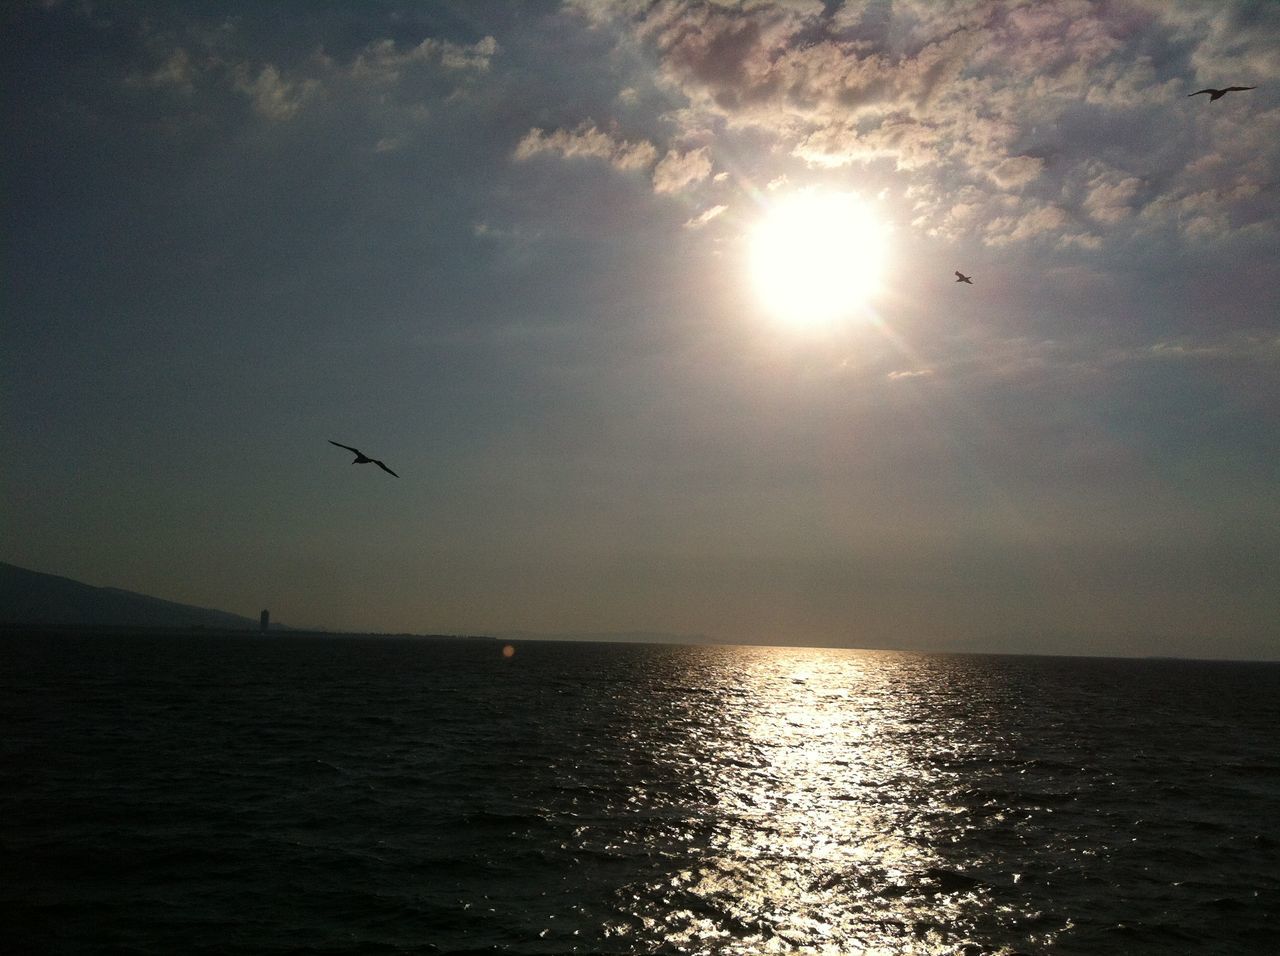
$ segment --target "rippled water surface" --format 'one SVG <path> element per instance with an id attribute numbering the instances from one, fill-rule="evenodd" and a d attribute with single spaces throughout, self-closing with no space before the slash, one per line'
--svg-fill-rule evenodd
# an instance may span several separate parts
<path id="1" fill-rule="evenodd" d="M 1280 665 L 925 655 L 835 650 L 524 643 L 507 659 L 496 642 L 344 637 L 62 636 L 10 634 L 0 637 L 0 923 L 8 952 L 257 953 L 285 952 L 746 953 L 1276 953 L 1280 902 Z"/>

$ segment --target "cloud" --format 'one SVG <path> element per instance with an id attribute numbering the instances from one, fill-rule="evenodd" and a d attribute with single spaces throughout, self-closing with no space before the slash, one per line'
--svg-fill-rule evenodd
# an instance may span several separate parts
<path id="1" fill-rule="evenodd" d="M 248 66 L 242 66 L 235 71 L 235 88 L 250 97 L 256 112 L 265 117 L 274 120 L 289 120 L 296 114 L 307 99 L 315 93 L 319 86 L 318 81 L 309 79 L 292 81 L 283 78 L 275 66 L 267 64 L 254 75 Z"/>
<path id="2" fill-rule="evenodd" d="M 656 0 L 644 3 L 579 0 L 569 7 L 645 49 L 658 67 L 661 84 L 685 102 L 667 114 L 674 143 L 696 131 L 750 144 L 757 155 L 794 158 L 817 172 L 860 166 L 889 170 L 917 192 L 913 221 L 920 230 L 939 237 L 981 236 L 994 243 L 1058 237 L 1067 246 L 1086 248 L 1145 229 L 1192 237 L 1262 227 L 1280 212 L 1280 195 L 1248 195 L 1245 183 L 1262 190 L 1280 174 L 1280 112 L 1259 94 L 1248 106 L 1210 112 L 1187 107 L 1185 88 L 1189 82 L 1261 82 L 1280 75 L 1280 49 L 1271 41 L 1280 29 L 1280 5 L 1163 3 L 1155 0 L 1000 0 L 942 3 L 931 0 L 897 0 L 892 5 Z M 1219 208 L 1192 213 L 1185 200 L 1201 194 L 1215 195 Z M 1034 202 L 1009 208 L 1002 201 L 1026 194 Z M 963 191 L 977 192 L 962 203 L 953 198 Z M 763 180 L 784 171 L 779 161 Z"/>
<path id="3" fill-rule="evenodd" d="M 493 36 L 486 36 L 472 44 L 464 45 L 429 37 L 412 47 L 402 48 L 390 39 L 382 39 L 369 44 L 358 54 L 349 67 L 350 74 L 357 79 L 364 79 L 379 83 L 395 83 L 405 69 L 417 66 L 437 64 L 447 70 L 462 71 L 467 70 L 483 72 L 489 70 L 493 57 L 499 53 L 499 46 Z"/>
<path id="4" fill-rule="evenodd" d="M 792 150 L 792 154 L 814 167 L 833 168 L 882 159 L 892 159 L 897 170 L 914 170 L 938 164 L 943 158 L 936 128 L 907 116 L 894 115 L 869 128 L 861 128 L 857 125 L 836 123 L 822 126 L 803 136 Z"/>
<path id="5" fill-rule="evenodd" d="M 684 153 L 674 150 L 669 150 L 653 171 L 654 190 L 658 193 L 674 193 L 705 179 L 711 174 L 712 164 L 705 146 Z"/>
<path id="6" fill-rule="evenodd" d="M 1029 156 L 1015 156 L 1003 160 L 989 172 L 991 179 L 1003 189 L 1010 190 L 1020 189 L 1038 178 L 1044 165 L 1043 159 Z"/>
<path id="7" fill-rule="evenodd" d="M 1251 82 L 1280 79 L 1280 49 L 1274 41 L 1280 30 L 1280 6 L 1269 3 L 1223 4 L 1170 4 L 1157 0 L 1142 0 L 1142 5 L 1159 15 L 1172 31 L 1175 38 L 1191 47 L 1190 62 L 1195 71 L 1197 82 L 1208 84 L 1232 81 L 1242 75 L 1248 76 Z"/>
<path id="8" fill-rule="evenodd" d="M 697 216 L 689 220 L 684 224 L 686 228 L 695 229 L 704 226 L 725 212 L 729 208 L 725 205 L 715 205 L 705 210 Z"/>
<path id="9" fill-rule="evenodd" d="M 1064 233 L 1058 240 L 1057 245 L 1061 248 L 1075 247 L 1088 250 L 1096 250 L 1101 248 L 1103 241 L 1100 236 L 1088 233 Z"/>
<path id="10" fill-rule="evenodd" d="M 1280 362 L 1280 337 L 1257 334 L 1238 334 L 1214 339 L 1193 339 L 1184 337 L 1177 340 L 1157 342 L 1131 355 L 1134 360 L 1147 359 L 1173 361 L 1226 360 L 1271 363 Z"/>
<path id="11" fill-rule="evenodd" d="M 1155 226 L 1171 224 L 1189 238 L 1204 241 L 1222 238 L 1234 231 L 1232 215 L 1243 204 L 1259 195 L 1265 186 L 1246 174 L 1238 174 L 1216 188 L 1193 192 L 1173 189 L 1158 197 L 1141 211 L 1146 224 Z"/>
<path id="12" fill-rule="evenodd" d="M 146 75 L 134 74 L 126 78 L 126 84 L 132 86 L 148 86 L 156 88 L 174 88 L 190 93 L 193 88 L 193 81 L 197 72 L 196 64 L 190 54 L 186 49 L 180 47 L 173 50 L 160 65 Z"/>
<path id="13" fill-rule="evenodd" d="M 600 129 L 593 123 L 587 121 L 573 130 L 558 129 L 550 132 L 536 128 L 530 129 L 517 145 L 513 155 L 516 160 L 523 161 L 543 153 L 555 153 L 567 158 L 587 158 L 602 159 L 615 168 L 626 171 L 648 168 L 657 158 L 657 149 L 653 144 L 644 140 L 633 142 L 618 139 Z"/>
<path id="14" fill-rule="evenodd" d="M 1105 223 L 1114 223 L 1133 215 L 1133 204 L 1142 188 L 1142 181 L 1135 176 L 1124 176 L 1113 171 L 1099 173 L 1088 182 L 1088 193 L 1083 203 L 1084 209 L 1095 220 Z"/>
<path id="15" fill-rule="evenodd" d="M 140 41 L 151 54 L 154 66 L 136 69 L 125 78 L 126 86 L 205 93 L 220 87 L 248 97 L 257 115 L 277 122 L 293 119 L 307 106 L 329 96 L 363 98 L 372 113 L 422 114 L 422 100 L 446 97 L 466 87 L 476 76 L 488 73 L 501 48 L 490 34 L 468 45 L 430 36 L 408 46 L 383 38 L 365 44 L 347 58 L 336 58 L 320 46 L 300 56 L 254 57 L 237 32 L 237 20 L 229 18 L 212 27 L 201 19 L 139 25 Z"/>
<path id="16" fill-rule="evenodd" d="M 990 221 L 985 229 L 986 234 L 985 241 L 990 246 L 1000 246 L 1040 236 L 1046 233 L 1055 231 L 1067 226 L 1070 220 L 1065 211 L 1055 205 L 1042 205 L 1033 208 L 1019 216 L 1000 216 Z"/>

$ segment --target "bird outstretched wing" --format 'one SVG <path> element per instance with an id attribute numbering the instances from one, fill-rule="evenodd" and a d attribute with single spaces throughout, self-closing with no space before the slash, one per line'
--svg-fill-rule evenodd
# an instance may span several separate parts
<path id="1" fill-rule="evenodd" d="M 380 460 L 373 460 L 375 464 L 376 464 L 383 470 L 395 477 L 399 477 L 398 474 L 388 467 Z"/>
<path id="2" fill-rule="evenodd" d="M 966 278 L 960 271 L 956 270 L 954 274 L 955 274 L 958 279 L 962 279 Z"/>
<path id="3" fill-rule="evenodd" d="M 1244 91 L 1256 89 L 1256 87 L 1252 86 L 1230 86 L 1232 87 L 1227 87 L 1225 91 L 1229 92 L 1232 91 Z"/>
<path id="4" fill-rule="evenodd" d="M 1206 93 L 1212 94 L 1218 91 L 1211 89 L 1204 89 L 1188 95 L 1190 97 Z"/>
<path id="5" fill-rule="evenodd" d="M 328 442 L 337 446 L 345 449 L 351 451 L 357 455 L 363 454 L 357 449 L 334 441 L 330 440 Z"/>

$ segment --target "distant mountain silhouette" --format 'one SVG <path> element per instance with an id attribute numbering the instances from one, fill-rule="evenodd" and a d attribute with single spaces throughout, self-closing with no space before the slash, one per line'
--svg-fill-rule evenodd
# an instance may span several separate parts
<path id="1" fill-rule="evenodd" d="M 257 620 L 222 611 L 191 606 L 114 588 L 97 587 L 63 577 L 41 573 L 0 562 L 0 624 L 70 626 L 116 626 L 174 628 L 259 629 Z"/>

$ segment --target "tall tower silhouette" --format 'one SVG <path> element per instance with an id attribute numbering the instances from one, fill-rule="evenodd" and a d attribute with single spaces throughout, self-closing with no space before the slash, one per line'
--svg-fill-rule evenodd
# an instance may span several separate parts
<path id="1" fill-rule="evenodd" d="M 260 618 L 260 631 L 265 634 L 269 628 L 269 610 L 265 609 L 261 611 Z"/>

